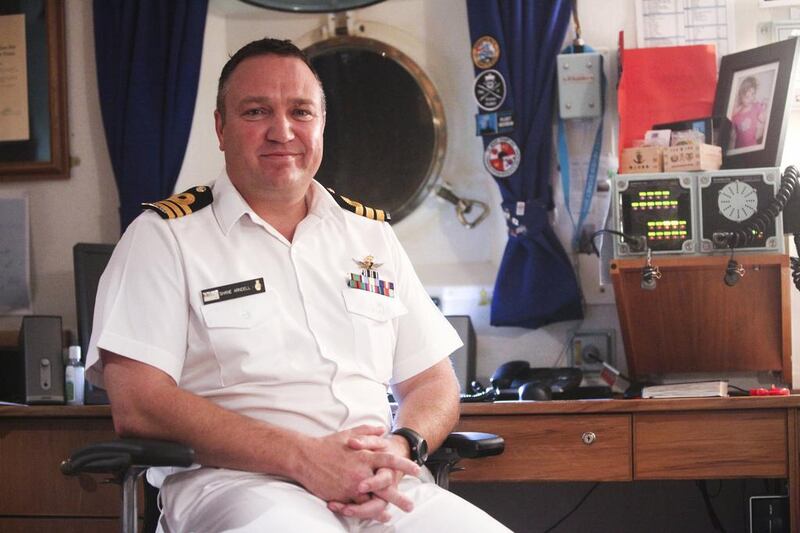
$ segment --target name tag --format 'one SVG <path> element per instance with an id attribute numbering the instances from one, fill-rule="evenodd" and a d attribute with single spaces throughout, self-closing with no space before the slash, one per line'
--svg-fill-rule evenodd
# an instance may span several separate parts
<path id="1" fill-rule="evenodd" d="M 202 290 L 201 295 L 204 304 L 209 304 L 265 292 L 265 287 L 263 278 L 258 278 L 228 285 Z"/>

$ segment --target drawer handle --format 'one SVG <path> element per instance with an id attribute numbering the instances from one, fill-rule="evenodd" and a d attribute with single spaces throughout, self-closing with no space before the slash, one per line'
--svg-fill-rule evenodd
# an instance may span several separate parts
<path id="1" fill-rule="evenodd" d="M 582 442 L 587 445 L 591 445 L 597 438 L 596 434 L 593 432 L 584 432 L 581 437 Z"/>

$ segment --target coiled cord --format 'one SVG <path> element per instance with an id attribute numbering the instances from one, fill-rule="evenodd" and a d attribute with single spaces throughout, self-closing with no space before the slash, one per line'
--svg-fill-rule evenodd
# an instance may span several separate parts
<path id="1" fill-rule="evenodd" d="M 785 169 L 781 178 L 781 184 L 774 198 L 769 205 L 738 229 L 727 234 L 724 243 L 731 248 L 732 256 L 734 248 L 748 245 L 757 234 L 765 234 L 768 224 L 776 218 L 785 207 L 790 199 L 800 188 L 800 172 L 793 164 Z M 796 288 L 800 291 L 800 258 L 790 257 L 790 265 L 792 280 Z M 800 251 L 800 233 L 794 233 L 794 239 L 795 247 Z"/>
<path id="2" fill-rule="evenodd" d="M 790 265 L 792 280 L 794 284 L 798 291 L 800 291 L 800 258 L 794 257 L 790 257 Z M 796 249 L 800 251 L 800 233 L 794 233 L 794 241 Z"/>

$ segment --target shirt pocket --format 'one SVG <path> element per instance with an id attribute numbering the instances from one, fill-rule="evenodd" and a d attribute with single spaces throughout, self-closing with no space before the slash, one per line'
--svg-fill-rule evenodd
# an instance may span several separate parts
<path id="1" fill-rule="evenodd" d="M 409 311 L 399 299 L 346 287 L 342 292 L 346 308 L 353 327 L 354 343 L 356 350 L 357 364 L 369 377 L 387 385 L 391 378 L 396 340 L 395 320 Z"/>
<path id="2" fill-rule="evenodd" d="M 223 385 L 229 385 L 251 381 L 280 381 L 280 375 L 286 363 L 280 355 L 283 351 L 283 334 L 278 323 L 279 304 L 277 294 L 273 291 L 267 290 L 267 292 L 204 305 L 201 309 L 208 336 L 220 369 Z"/>

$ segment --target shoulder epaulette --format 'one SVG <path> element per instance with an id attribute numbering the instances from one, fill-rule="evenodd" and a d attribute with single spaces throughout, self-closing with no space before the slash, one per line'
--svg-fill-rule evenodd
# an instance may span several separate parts
<path id="1" fill-rule="evenodd" d="M 163 200 L 151 203 L 141 203 L 143 208 L 152 210 L 156 212 L 164 219 L 173 219 L 188 215 L 201 209 L 211 204 L 213 200 L 212 189 L 207 186 L 197 186 Z"/>
<path id="2" fill-rule="evenodd" d="M 366 206 L 358 202 L 344 196 L 337 194 L 332 188 L 327 188 L 339 206 L 346 210 L 370 219 L 380 221 L 387 221 L 391 220 L 390 214 L 382 209 L 378 209 Z"/>

